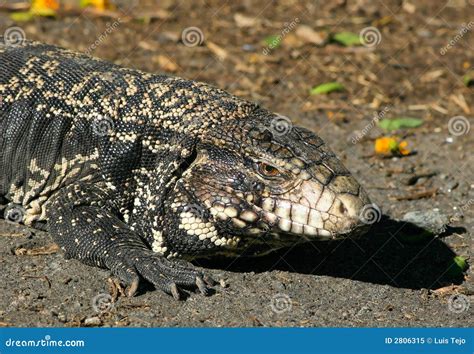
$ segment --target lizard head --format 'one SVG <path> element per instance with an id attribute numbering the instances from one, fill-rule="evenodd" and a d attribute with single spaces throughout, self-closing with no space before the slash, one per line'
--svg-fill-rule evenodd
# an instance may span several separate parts
<path id="1" fill-rule="evenodd" d="M 308 130 L 292 125 L 288 118 L 259 109 L 252 117 L 228 124 L 224 123 L 209 129 L 198 145 L 196 158 L 182 177 L 186 184 L 200 203 L 210 215 L 219 234 L 216 239 L 219 244 L 236 247 L 236 244 L 263 243 L 276 248 L 300 241 L 323 239 L 328 240 L 361 233 L 365 228 L 360 216 L 364 207 L 370 203 L 368 196 L 356 180 L 318 136 Z"/>

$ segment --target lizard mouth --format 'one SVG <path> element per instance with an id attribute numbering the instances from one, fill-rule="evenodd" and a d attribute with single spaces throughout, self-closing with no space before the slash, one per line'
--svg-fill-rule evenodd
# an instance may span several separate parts
<path id="1" fill-rule="evenodd" d="M 277 233 L 281 233 L 302 236 L 305 240 L 310 241 L 320 239 L 324 240 L 345 238 L 350 235 L 355 235 L 356 231 L 363 226 L 358 218 L 348 217 L 332 214 L 328 212 L 324 212 L 299 204 L 292 203 L 287 200 L 271 200 L 267 199 L 263 202 L 262 207 L 254 206 L 254 212 L 261 215 L 261 220 L 270 228 L 266 230 L 263 226 L 262 231 Z"/>
<path id="2" fill-rule="evenodd" d="M 259 205 L 253 205 L 253 213 L 259 216 L 260 220 L 269 226 L 271 232 L 299 235 L 309 240 L 320 239 L 335 239 L 363 233 L 366 225 L 361 217 L 361 212 L 370 201 L 364 191 L 359 188 L 358 196 L 348 193 L 335 193 L 331 189 L 311 181 L 304 181 L 297 190 L 293 190 L 286 195 L 270 196 L 262 199 Z"/>
<path id="3" fill-rule="evenodd" d="M 242 195 L 238 193 L 233 193 L 234 197 L 209 200 L 206 203 L 215 219 L 225 225 L 226 232 L 235 236 L 245 243 L 244 238 L 258 242 L 259 240 L 268 243 L 286 244 L 319 240 L 332 240 L 361 235 L 366 231 L 367 227 L 360 215 L 364 207 L 370 202 L 364 191 L 359 188 L 359 193 L 355 195 L 347 192 L 336 192 L 316 182 L 310 181 L 305 181 L 297 188 L 291 190 L 284 194 L 268 194 L 259 198 L 255 198 L 251 195 Z"/>

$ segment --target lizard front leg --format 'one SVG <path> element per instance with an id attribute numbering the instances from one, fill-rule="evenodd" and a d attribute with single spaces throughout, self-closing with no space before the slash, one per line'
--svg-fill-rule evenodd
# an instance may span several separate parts
<path id="1" fill-rule="evenodd" d="M 47 208 L 49 230 L 55 240 L 68 256 L 79 260 L 87 264 L 109 269 L 129 287 L 127 292 L 130 297 L 136 292 L 141 277 L 151 282 L 158 288 L 178 299 L 180 298 L 180 288 L 192 289 L 197 287 L 202 293 L 207 294 L 208 288 L 202 274 L 192 267 L 173 260 L 169 260 L 148 249 L 138 233 L 130 229 L 128 225 L 121 220 L 120 215 L 113 204 L 110 192 L 102 186 L 79 183 L 69 186 L 59 192 L 51 201 Z"/>

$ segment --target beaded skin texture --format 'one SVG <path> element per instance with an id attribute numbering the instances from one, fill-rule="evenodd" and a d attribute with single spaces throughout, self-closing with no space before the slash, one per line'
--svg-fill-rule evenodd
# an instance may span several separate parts
<path id="1" fill-rule="evenodd" d="M 140 279 L 144 279 L 177 298 L 181 298 L 185 289 L 208 293 L 214 281 L 187 262 L 194 258 L 218 255 L 237 256 L 254 247 L 256 255 L 297 243 L 355 235 L 365 230 L 359 214 L 370 201 L 360 185 L 319 137 L 308 130 L 292 125 L 291 120 L 207 84 L 125 68 L 75 52 L 42 43 L 27 41 L 10 45 L 0 37 L 0 201 L 5 211 L 20 210 L 21 222 L 28 226 L 47 230 L 67 256 L 91 265 L 109 269 L 126 285 L 130 296 L 136 292 Z"/>

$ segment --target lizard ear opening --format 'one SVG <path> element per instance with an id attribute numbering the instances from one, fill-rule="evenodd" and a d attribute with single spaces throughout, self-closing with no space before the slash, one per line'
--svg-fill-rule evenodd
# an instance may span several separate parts
<path id="1" fill-rule="evenodd" d="M 190 166 L 194 163 L 198 156 L 197 150 L 194 146 L 192 150 L 183 160 L 182 160 L 178 168 L 175 173 L 175 177 L 181 178 L 184 172 L 189 169 Z"/>

